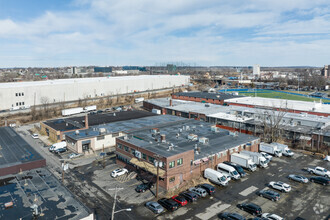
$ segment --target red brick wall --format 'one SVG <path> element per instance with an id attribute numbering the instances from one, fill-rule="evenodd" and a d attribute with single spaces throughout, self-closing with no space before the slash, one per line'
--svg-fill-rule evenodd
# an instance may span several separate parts
<path id="1" fill-rule="evenodd" d="M 224 105 L 222 104 L 224 104 L 224 100 L 213 99 L 199 98 L 195 97 L 181 96 L 172 95 L 172 98 L 175 99 L 185 100 L 187 101 L 202 102 L 216 104 Z"/>
<path id="2" fill-rule="evenodd" d="M 34 169 L 46 166 L 46 160 L 44 159 L 40 159 L 42 160 L 34 161 L 30 162 L 16 165 L 8 167 L 2 168 L 0 170 L 0 176 L 1 176 L 18 173 L 22 170 L 22 171 Z"/>

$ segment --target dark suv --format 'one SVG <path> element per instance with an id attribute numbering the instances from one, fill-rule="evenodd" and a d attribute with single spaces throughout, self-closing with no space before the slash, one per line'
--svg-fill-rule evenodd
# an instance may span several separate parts
<path id="1" fill-rule="evenodd" d="M 224 162 L 223 163 L 228 165 L 236 169 L 236 170 L 240 175 L 242 177 L 246 176 L 246 174 L 242 167 L 236 164 L 231 162 L 226 161 Z"/>
<path id="2" fill-rule="evenodd" d="M 243 204 L 238 204 L 237 207 L 251 214 L 256 216 L 260 216 L 262 213 L 262 211 L 261 207 L 253 203 L 241 203 Z"/>
<path id="3" fill-rule="evenodd" d="M 153 183 L 149 182 L 150 183 L 143 183 L 137 186 L 135 190 L 137 190 L 135 191 L 139 193 L 142 192 L 146 192 L 144 191 L 151 189 L 149 188 L 153 188 Z"/>
<path id="4" fill-rule="evenodd" d="M 196 194 L 188 191 L 187 192 L 183 192 L 178 195 L 185 197 L 183 198 L 187 198 L 185 199 L 190 202 L 194 202 L 197 201 L 198 197 Z"/>
<path id="5" fill-rule="evenodd" d="M 315 177 L 310 177 L 310 181 L 313 182 L 318 183 L 324 185 L 329 185 L 330 183 L 330 179 L 325 177 L 319 176 Z"/>
<path id="6" fill-rule="evenodd" d="M 208 184 L 202 184 L 197 187 L 200 187 L 206 190 L 209 195 L 214 194 L 215 193 L 215 189 L 212 185 Z"/>
<path id="7" fill-rule="evenodd" d="M 157 202 L 162 206 L 166 208 L 166 209 L 170 211 L 174 211 L 178 209 L 178 205 L 179 206 L 177 202 L 176 202 L 172 199 L 168 199 L 164 198 L 162 199 L 161 199 Z"/>

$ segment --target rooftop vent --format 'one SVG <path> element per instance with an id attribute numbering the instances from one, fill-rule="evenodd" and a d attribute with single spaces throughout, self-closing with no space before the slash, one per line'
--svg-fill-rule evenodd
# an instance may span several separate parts
<path id="1" fill-rule="evenodd" d="M 198 135 L 193 134 L 189 134 L 188 136 L 188 140 L 195 141 L 199 140 L 198 139 Z"/>
<path id="2" fill-rule="evenodd" d="M 209 139 L 205 137 L 201 137 L 200 139 L 199 137 L 199 143 L 206 144 L 210 143 L 209 142 Z"/>
<path id="3" fill-rule="evenodd" d="M 77 135 L 79 135 L 79 130 L 76 130 L 75 133 Z"/>
<path id="4" fill-rule="evenodd" d="M 106 129 L 104 128 L 99 128 L 99 133 L 102 134 L 106 133 Z"/>
<path id="5" fill-rule="evenodd" d="M 165 134 L 161 134 L 161 142 L 166 142 L 166 135 Z"/>

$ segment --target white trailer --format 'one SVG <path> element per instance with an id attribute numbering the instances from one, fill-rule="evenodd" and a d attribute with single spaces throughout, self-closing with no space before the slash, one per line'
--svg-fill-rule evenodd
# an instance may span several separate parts
<path id="1" fill-rule="evenodd" d="M 277 146 L 269 144 L 262 142 L 261 142 L 259 146 L 259 151 L 262 151 L 278 157 L 281 157 L 282 156 L 282 152 Z"/>
<path id="2" fill-rule="evenodd" d="M 135 103 L 140 103 L 144 101 L 144 98 L 142 97 L 138 98 L 136 98 L 135 101 Z"/>
<path id="3" fill-rule="evenodd" d="M 212 182 L 216 184 L 224 186 L 228 185 L 228 179 L 221 173 L 217 171 L 210 168 L 206 168 L 204 172 L 204 178 L 208 179 Z"/>
<path id="4" fill-rule="evenodd" d="M 64 141 L 62 142 L 56 143 L 50 146 L 49 149 L 50 152 L 53 152 L 57 150 L 62 148 L 66 148 L 67 147 L 67 143 Z"/>
<path id="5" fill-rule="evenodd" d="M 289 149 L 289 147 L 287 145 L 278 143 L 277 142 L 273 142 L 273 143 L 270 144 L 276 146 L 277 146 L 278 149 L 282 150 L 282 153 L 284 156 L 291 157 L 295 154 Z"/>
<path id="6" fill-rule="evenodd" d="M 252 161 L 261 167 L 265 168 L 268 167 L 269 160 L 264 157 L 261 153 L 257 152 L 245 151 L 241 151 L 240 154 L 242 154 L 250 156 L 251 159 L 252 157 Z"/>
<path id="7" fill-rule="evenodd" d="M 251 160 L 253 159 L 251 158 L 247 155 L 235 153 L 231 155 L 231 162 L 235 163 L 253 172 L 256 171 L 257 167 L 255 163 Z"/>
<path id="8" fill-rule="evenodd" d="M 157 109 L 152 109 L 152 113 L 159 114 L 160 115 L 161 114 L 161 110 Z"/>
<path id="9" fill-rule="evenodd" d="M 84 112 L 88 112 L 97 110 L 97 106 L 95 105 L 91 105 L 93 106 L 88 106 L 84 107 Z"/>
<path id="10" fill-rule="evenodd" d="M 63 116 L 67 116 L 76 114 L 84 112 L 84 109 L 80 107 L 76 108 L 74 108 L 66 109 L 62 110 L 62 114 Z"/>

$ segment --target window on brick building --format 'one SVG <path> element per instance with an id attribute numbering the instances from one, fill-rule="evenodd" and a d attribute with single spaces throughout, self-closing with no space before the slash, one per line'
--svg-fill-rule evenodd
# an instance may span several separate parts
<path id="1" fill-rule="evenodd" d="M 145 160 L 147 160 L 147 155 L 143 153 L 142 154 L 142 158 Z"/>
<path id="2" fill-rule="evenodd" d="M 171 168 L 175 167 L 175 161 L 173 161 L 169 163 L 169 168 Z"/>
<path id="3" fill-rule="evenodd" d="M 124 145 L 124 150 L 128 152 L 129 152 L 129 147 L 125 146 Z"/>
<path id="4" fill-rule="evenodd" d="M 183 164 L 183 158 L 181 158 L 177 160 L 177 164 L 178 166 Z"/>
<path id="5" fill-rule="evenodd" d="M 149 162 L 154 163 L 155 158 L 154 158 L 150 156 L 148 156 Z"/>
<path id="6" fill-rule="evenodd" d="M 175 177 L 171 177 L 169 180 L 169 182 L 174 182 L 175 181 Z"/>

